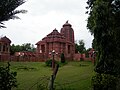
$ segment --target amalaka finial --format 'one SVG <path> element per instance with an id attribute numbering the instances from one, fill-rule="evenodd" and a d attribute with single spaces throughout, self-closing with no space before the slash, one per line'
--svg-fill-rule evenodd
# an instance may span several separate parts
<path id="1" fill-rule="evenodd" d="M 65 22 L 68 23 L 68 20 Z"/>
<path id="2" fill-rule="evenodd" d="M 56 27 L 53 31 L 57 31 Z"/>
<path id="3" fill-rule="evenodd" d="M 56 28 L 53 30 L 58 30 Z"/>

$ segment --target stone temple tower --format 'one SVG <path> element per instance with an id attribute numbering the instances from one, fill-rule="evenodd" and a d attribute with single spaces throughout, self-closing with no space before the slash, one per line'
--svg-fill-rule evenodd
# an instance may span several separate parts
<path id="1" fill-rule="evenodd" d="M 75 53 L 75 49 L 74 38 L 74 31 L 71 24 L 67 23 L 69 22 L 67 20 L 66 22 L 61 29 L 60 33 L 66 38 L 66 45 L 65 43 L 66 52 L 64 54 L 67 56 L 69 56 L 65 58 L 73 59 Z"/>
<path id="2" fill-rule="evenodd" d="M 72 28 L 72 25 L 67 22 L 69 21 L 66 21 L 66 22 L 61 29 L 60 33 L 61 31 L 61 34 L 63 34 L 65 38 L 66 36 L 67 41 L 69 41 L 73 43 L 74 43 L 74 32 Z"/>
<path id="3" fill-rule="evenodd" d="M 41 40 L 36 43 L 37 47 L 37 50 L 36 51 L 38 55 L 42 55 L 45 59 L 46 57 L 46 59 L 51 57 L 51 55 L 49 53 L 54 50 L 56 50 L 54 51 L 58 54 L 56 55 L 59 61 L 60 59 L 60 57 L 62 53 L 64 53 L 66 60 L 73 60 L 75 52 L 74 36 L 74 30 L 72 29 L 72 25 L 68 23 L 68 20 L 63 26 L 61 29 L 60 33 L 59 34 L 58 30 L 55 29 Z"/>

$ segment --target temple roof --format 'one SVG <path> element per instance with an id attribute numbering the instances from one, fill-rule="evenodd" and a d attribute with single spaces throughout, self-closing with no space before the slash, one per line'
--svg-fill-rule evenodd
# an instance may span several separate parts
<path id="1" fill-rule="evenodd" d="M 0 42 L 12 43 L 11 42 L 11 40 L 5 36 L 0 38 Z"/>
<path id="2" fill-rule="evenodd" d="M 65 38 L 62 34 L 57 31 L 59 30 L 56 30 L 56 28 L 53 30 L 54 31 L 47 35 L 47 38 L 60 38 L 65 39 Z"/>
<path id="3" fill-rule="evenodd" d="M 65 24 L 64 23 L 63 27 L 68 26 L 70 26 L 71 28 L 72 25 L 68 23 L 68 19 Z"/>
<path id="4" fill-rule="evenodd" d="M 43 41 L 40 41 L 37 43 L 35 44 L 39 44 L 41 42 L 41 43 L 46 42 L 65 42 L 66 38 L 62 35 L 64 34 L 59 33 L 57 29 L 56 31 L 56 27 L 54 30 L 45 37 L 41 40 Z"/>

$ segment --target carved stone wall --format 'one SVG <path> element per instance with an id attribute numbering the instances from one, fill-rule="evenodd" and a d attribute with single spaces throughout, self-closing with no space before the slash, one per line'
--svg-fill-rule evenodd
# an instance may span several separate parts
<path id="1" fill-rule="evenodd" d="M 3 61 L 8 59 L 10 55 L 10 46 L 11 40 L 5 36 L 3 37 L 1 37 L 0 40 L 0 61 Z"/>
<path id="2" fill-rule="evenodd" d="M 66 22 L 61 29 L 60 33 L 59 34 L 58 30 L 55 29 L 45 37 L 43 39 L 36 43 L 37 47 L 37 53 L 45 55 L 46 58 L 50 58 L 51 57 L 50 52 L 51 54 L 52 50 L 56 50 L 55 51 L 56 58 L 60 60 L 60 57 L 61 53 L 64 53 L 66 59 L 73 60 L 75 52 L 74 36 L 74 32 L 72 28 L 72 25 L 67 22 Z"/>

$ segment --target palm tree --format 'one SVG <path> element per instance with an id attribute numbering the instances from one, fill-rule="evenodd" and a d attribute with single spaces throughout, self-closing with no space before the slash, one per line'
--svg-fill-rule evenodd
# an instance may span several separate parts
<path id="1" fill-rule="evenodd" d="M 26 2 L 23 0 L 0 0 L 0 28 L 5 28 L 5 26 L 3 22 L 6 21 L 10 20 L 11 19 L 19 19 L 18 15 L 17 17 L 16 14 L 28 12 L 25 10 L 16 10 L 16 8 Z"/>

